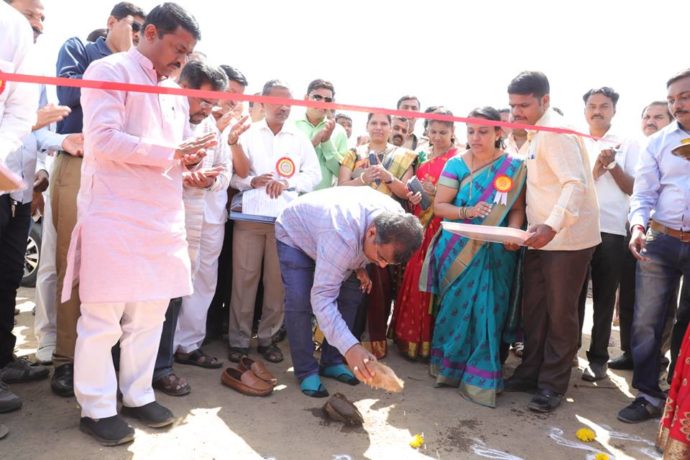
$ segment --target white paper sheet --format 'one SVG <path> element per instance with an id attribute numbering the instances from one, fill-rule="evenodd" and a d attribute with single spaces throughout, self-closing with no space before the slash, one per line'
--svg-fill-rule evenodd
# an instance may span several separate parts
<path id="1" fill-rule="evenodd" d="M 296 191 L 285 191 L 277 198 L 273 199 L 267 194 L 265 188 L 260 188 L 246 191 L 242 193 L 242 213 L 251 215 L 277 217 L 280 213 L 291 201 L 297 197 Z"/>
<path id="2" fill-rule="evenodd" d="M 467 224 L 451 222 L 442 222 L 443 228 L 447 231 L 472 239 L 491 242 L 504 243 L 514 243 L 522 246 L 529 236 L 528 232 L 518 229 L 505 227 L 487 226 L 483 225 Z"/>

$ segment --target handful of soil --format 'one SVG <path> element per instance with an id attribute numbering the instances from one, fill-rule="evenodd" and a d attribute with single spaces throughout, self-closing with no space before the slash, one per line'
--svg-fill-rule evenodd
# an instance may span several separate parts
<path id="1" fill-rule="evenodd" d="M 386 391 L 398 393 L 402 391 L 404 387 L 404 381 L 400 379 L 390 367 L 377 361 L 372 361 L 367 364 L 367 368 L 374 372 L 374 377 L 368 384 L 375 389 L 383 389 Z"/>
<path id="2" fill-rule="evenodd" d="M 348 400 L 342 393 L 334 393 L 325 404 L 322 409 L 328 418 L 335 421 L 344 423 L 345 425 L 354 426 L 358 426 L 363 424 L 363 419 L 362 415 L 354 404 Z"/>

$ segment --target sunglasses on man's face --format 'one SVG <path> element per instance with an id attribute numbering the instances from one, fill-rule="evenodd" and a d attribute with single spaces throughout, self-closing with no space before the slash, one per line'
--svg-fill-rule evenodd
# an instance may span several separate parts
<path id="1" fill-rule="evenodd" d="M 329 97 L 325 97 L 318 94 L 315 94 L 310 97 L 315 101 L 322 101 L 328 103 L 329 103 L 333 102 L 333 98 Z"/>

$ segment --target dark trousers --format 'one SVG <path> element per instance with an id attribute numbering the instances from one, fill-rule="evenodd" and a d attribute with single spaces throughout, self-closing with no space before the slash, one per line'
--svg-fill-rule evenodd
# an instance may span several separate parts
<path id="1" fill-rule="evenodd" d="M 319 370 L 319 364 L 314 357 L 314 345 L 312 337 L 312 319 L 313 311 L 311 303 L 311 292 L 314 281 L 315 262 L 301 250 L 289 246 L 277 240 L 277 248 L 283 282 L 285 289 L 285 321 L 295 376 L 301 381 L 310 375 L 317 374 Z M 359 282 L 354 273 L 342 283 L 337 301 L 338 310 L 350 331 L 352 331 L 358 307 L 363 296 Z M 321 347 L 321 366 L 325 367 L 343 363 L 343 358 L 337 349 L 324 340 Z"/>
<path id="2" fill-rule="evenodd" d="M 620 284 L 619 303 L 620 333 L 621 350 L 626 353 L 631 354 L 631 335 L 634 311 L 635 297 L 635 284 L 637 261 L 629 250 L 630 249 L 626 249 L 623 259 Z M 674 291 L 675 293 L 669 301 L 667 317 L 662 336 L 661 354 L 662 358 L 671 347 L 671 336 L 678 303 L 678 286 L 676 286 Z M 680 341 L 682 341 L 684 330 L 680 334 Z M 630 238 L 630 233 L 626 238 L 626 245 Z M 677 356 L 678 350 L 677 348 L 674 356 Z M 669 372 L 669 380 L 673 373 Z"/>
<path id="3" fill-rule="evenodd" d="M 218 277 L 215 294 L 208 311 L 206 329 L 206 341 L 221 337 L 228 329 L 228 322 L 232 283 L 232 251 L 233 229 L 233 221 L 228 220 L 225 225 L 225 232 L 222 250 L 219 257 L 218 272 Z"/>
<path id="4" fill-rule="evenodd" d="M 173 373 L 174 352 L 174 336 L 178 320 L 180 310 L 182 302 L 182 298 L 175 298 L 170 301 L 166 313 L 162 331 L 160 343 L 155 365 L 153 377 L 153 381 L 157 380 Z"/>
<path id="5" fill-rule="evenodd" d="M 579 332 L 578 303 L 579 295 L 595 248 L 589 248 L 575 251 L 556 251 L 528 250 L 525 257 L 522 311 L 525 340 L 525 346 L 522 364 L 516 369 L 515 378 L 536 382 L 540 389 L 548 389 L 562 394 L 566 392 L 570 378 L 572 361 L 577 352 Z"/>
<path id="6" fill-rule="evenodd" d="M 662 334 L 666 321 L 669 305 L 681 276 L 686 280 L 690 279 L 690 243 L 683 243 L 678 239 L 649 229 L 647 235 L 646 254 L 648 261 L 639 261 L 637 267 L 635 304 L 631 342 L 634 366 L 633 377 L 633 387 L 639 390 L 641 394 L 658 399 L 658 403 L 662 403 L 666 396 L 660 389 L 658 379 Z M 690 299 L 686 292 L 681 298 L 681 303 L 678 310 L 678 316 L 687 320 Z"/>
<path id="7" fill-rule="evenodd" d="M 8 194 L 0 196 L 0 368 L 5 366 L 12 358 L 16 341 L 16 337 L 12 333 L 14 326 L 14 315 L 17 291 L 23 276 L 24 259 L 31 220 L 31 203 L 14 205 L 14 216 L 11 208 L 14 202 Z"/>
<path id="8" fill-rule="evenodd" d="M 606 233 L 601 233 L 602 243 L 596 246 L 590 265 L 590 269 L 583 285 L 579 300 L 579 312 L 580 332 L 584 323 L 586 299 L 589 281 L 590 278 L 592 282 L 593 304 L 593 324 L 591 332 L 591 340 L 589 350 L 586 355 L 591 363 L 604 364 L 609 360 L 608 347 L 617 291 L 621 277 L 624 254 L 626 250 L 626 241 L 624 236 Z"/>

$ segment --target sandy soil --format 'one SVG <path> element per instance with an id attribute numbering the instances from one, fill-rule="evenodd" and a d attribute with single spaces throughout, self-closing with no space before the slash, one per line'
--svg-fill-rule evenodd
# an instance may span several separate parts
<path id="1" fill-rule="evenodd" d="M 537 415 L 526 408 L 530 395 L 510 392 L 501 396 L 495 409 L 485 408 L 464 400 L 453 388 L 434 389 L 425 365 L 404 360 L 393 351 L 385 361 L 407 382 L 403 394 L 389 394 L 360 385 L 352 387 L 329 380 L 324 381 L 331 393 L 340 392 L 356 403 L 365 418 L 364 427 L 352 428 L 323 420 L 320 409 L 325 401 L 302 396 L 292 372 L 286 343 L 280 345 L 286 353 L 286 362 L 268 366 L 279 379 L 279 385 L 269 398 L 253 398 L 244 396 L 220 384 L 220 370 L 206 370 L 191 366 L 176 365 L 177 372 L 189 380 L 193 389 L 191 394 L 180 399 L 159 394 L 159 401 L 173 410 L 181 419 L 173 428 L 160 431 L 147 428 L 135 423 L 136 440 L 127 446 L 104 448 L 78 430 L 79 409 L 74 398 L 62 398 L 51 394 L 48 381 L 12 385 L 11 389 L 23 399 L 24 405 L 21 411 L 0 415 L 0 422 L 11 429 L 9 436 L 0 442 L 0 458 L 15 459 L 245 459 L 404 459 L 427 458 L 452 459 L 479 458 L 510 459 L 583 459 L 596 452 L 607 452 L 614 458 L 661 458 L 652 449 L 658 422 L 629 425 L 617 421 L 615 413 L 632 399 L 631 372 L 609 372 L 610 378 L 597 385 L 581 381 L 581 368 L 586 365 L 584 349 L 580 351 L 580 369 L 574 370 L 566 402 L 554 414 Z M 33 332 L 33 289 L 22 289 L 18 300 L 21 311 L 15 332 L 18 336 L 18 354 L 31 356 L 35 351 Z M 574 431 L 587 425 L 597 431 L 597 441 L 586 445 L 576 440 Z M 227 346 L 219 341 L 208 345 L 208 352 L 224 359 Z M 417 433 L 424 433 L 425 445 L 417 451 L 409 446 L 410 438 Z M 505 372 L 511 373 L 519 361 L 511 356 Z M 611 353 L 617 355 L 618 349 L 612 346 Z"/>

